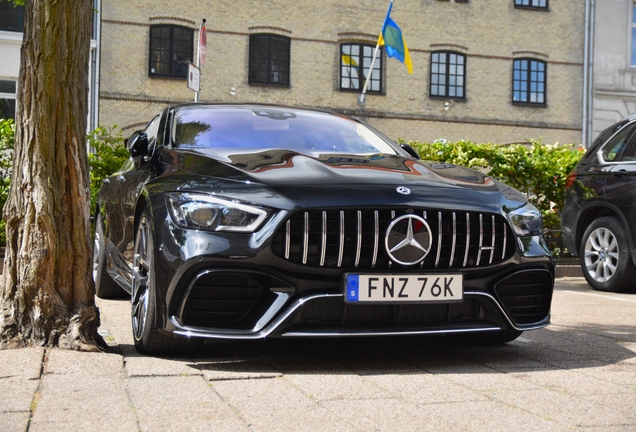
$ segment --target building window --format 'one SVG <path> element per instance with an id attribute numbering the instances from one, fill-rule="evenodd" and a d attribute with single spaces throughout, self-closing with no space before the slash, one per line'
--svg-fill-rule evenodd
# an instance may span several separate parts
<path id="1" fill-rule="evenodd" d="M 272 34 L 254 34 L 250 36 L 249 61 L 249 84 L 264 84 L 282 86 L 289 86 L 290 82 L 290 38 L 283 36 Z"/>
<path id="2" fill-rule="evenodd" d="M 0 80 L 0 119 L 15 118 L 16 100 L 16 81 Z"/>
<path id="3" fill-rule="evenodd" d="M 340 90 L 345 90 L 362 91 L 371 65 L 375 45 L 370 45 L 355 43 L 342 43 L 340 47 Z M 381 93 L 383 88 L 382 83 L 383 68 L 382 61 L 382 48 L 379 48 L 372 73 L 368 83 L 367 93 Z"/>
<path id="4" fill-rule="evenodd" d="M 0 30 L 4 31 L 23 32 L 24 10 L 24 6 L 14 6 L 13 1 L 0 1 Z"/>
<path id="5" fill-rule="evenodd" d="M 430 90 L 430 96 L 437 97 L 465 99 L 465 75 L 466 57 L 462 54 L 451 52 L 432 52 L 431 57 Z"/>
<path id="6" fill-rule="evenodd" d="M 515 7 L 534 9 L 548 9 L 548 0 L 514 0 Z"/>
<path id="7" fill-rule="evenodd" d="M 539 104 L 546 105 L 546 100 L 545 96 L 546 90 L 546 70 L 547 66 L 545 62 L 531 59 L 518 59 L 514 60 L 513 71 L 513 102 L 533 104 Z"/>
<path id="8" fill-rule="evenodd" d="M 155 25 L 150 27 L 150 50 L 149 75 L 154 76 L 176 77 L 183 78 L 187 78 L 188 63 L 192 61 L 193 57 L 193 49 L 194 31 L 188 28 L 170 25 Z"/>

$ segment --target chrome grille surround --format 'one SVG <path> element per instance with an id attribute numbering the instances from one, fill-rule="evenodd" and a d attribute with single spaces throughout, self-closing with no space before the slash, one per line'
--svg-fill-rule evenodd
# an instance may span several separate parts
<path id="1" fill-rule="evenodd" d="M 515 251 L 514 238 L 503 215 L 481 212 L 426 209 L 354 209 L 341 209 L 302 211 L 292 214 L 276 233 L 272 245 L 274 254 L 293 263 L 313 267 L 356 269 L 428 268 L 433 269 L 456 269 L 482 267 L 496 264 L 510 258 Z M 405 214 L 413 214 L 424 218 L 429 225 L 433 237 L 431 250 L 420 264 L 407 266 L 392 262 L 384 246 L 387 229 L 393 220 Z"/>

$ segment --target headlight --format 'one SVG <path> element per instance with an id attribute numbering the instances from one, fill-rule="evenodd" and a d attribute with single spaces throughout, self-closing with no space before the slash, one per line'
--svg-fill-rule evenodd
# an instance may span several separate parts
<path id="1" fill-rule="evenodd" d="M 519 237 L 543 235 L 543 227 L 542 216 L 539 210 L 528 202 L 527 204 L 508 213 L 508 217 Z"/>
<path id="2" fill-rule="evenodd" d="M 268 213 L 263 209 L 235 202 L 206 195 L 186 193 L 168 193 L 166 199 L 169 213 L 173 221 L 177 226 L 188 229 L 195 229 L 213 231 L 253 232 L 263 221 Z"/>

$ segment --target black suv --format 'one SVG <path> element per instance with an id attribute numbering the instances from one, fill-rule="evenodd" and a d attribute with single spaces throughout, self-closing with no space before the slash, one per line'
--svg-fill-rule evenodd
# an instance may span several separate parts
<path id="1" fill-rule="evenodd" d="M 565 247 L 573 254 L 580 257 L 583 273 L 590 285 L 596 290 L 621 292 L 628 291 L 636 291 L 636 115 L 619 122 L 602 132 L 570 175 L 566 184 L 566 193 L 564 210 L 562 216 L 563 239 Z"/>

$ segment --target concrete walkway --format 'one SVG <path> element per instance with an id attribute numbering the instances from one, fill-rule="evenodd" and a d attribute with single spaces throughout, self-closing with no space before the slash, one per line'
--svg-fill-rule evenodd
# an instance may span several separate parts
<path id="1" fill-rule="evenodd" d="M 117 352 L 112 354 L 86 353 L 36 348 L 0 351 L 0 431 L 56 431 L 219 430 L 238 431 L 343 430 L 473 430 L 478 431 L 541 430 L 636 430 L 636 296 L 595 292 L 580 278 L 559 278 L 553 304 L 553 324 L 546 329 L 526 333 L 515 342 L 499 347 L 478 347 L 453 344 L 442 338 L 372 338 L 329 340 L 276 340 L 250 343 L 220 342 L 207 343 L 195 357 L 159 358 L 137 355 L 131 338 L 128 301 L 98 301 L 102 316 L 101 332 Z"/>

